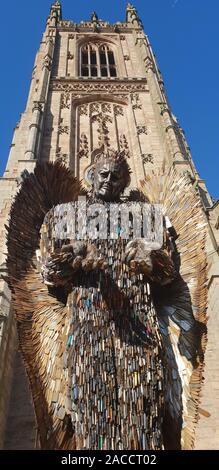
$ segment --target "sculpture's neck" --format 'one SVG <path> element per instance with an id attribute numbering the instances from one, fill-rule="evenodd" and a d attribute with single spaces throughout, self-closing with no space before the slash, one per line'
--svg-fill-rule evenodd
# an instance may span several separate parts
<path id="1" fill-rule="evenodd" d="M 89 198 L 89 202 L 91 203 L 100 204 L 105 204 L 116 203 L 120 203 L 122 202 L 120 197 L 113 199 L 112 199 L 109 201 L 107 201 L 101 198 L 94 194 L 90 194 Z"/>

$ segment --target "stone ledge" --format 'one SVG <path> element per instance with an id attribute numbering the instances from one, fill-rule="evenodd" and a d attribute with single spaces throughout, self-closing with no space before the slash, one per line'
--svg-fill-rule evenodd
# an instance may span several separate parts
<path id="1" fill-rule="evenodd" d="M 51 79 L 51 82 L 63 82 L 78 83 L 87 83 L 89 82 L 93 84 L 93 83 L 97 82 L 98 83 L 103 81 L 105 85 L 108 81 L 109 84 L 113 83 L 117 83 L 120 84 L 124 82 L 133 82 L 131 83 L 140 82 L 146 84 L 147 84 L 147 80 L 146 77 L 134 77 L 136 78 L 130 77 L 124 77 L 120 78 L 116 77 L 111 78 L 107 77 L 95 77 L 92 79 L 91 77 L 87 77 L 71 78 L 64 76 L 59 76 L 61 77 L 56 76 Z"/>
<path id="2" fill-rule="evenodd" d="M 219 274 L 215 275 L 217 274 L 213 275 L 212 274 L 209 280 L 207 285 L 208 289 L 209 289 L 214 279 L 218 279 L 219 281 Z"/>
<path id="3" fill-rule="evenodd" d="M 17 178 L 7 177 L 0 177 L 0 181 L 17 181 Z"/>

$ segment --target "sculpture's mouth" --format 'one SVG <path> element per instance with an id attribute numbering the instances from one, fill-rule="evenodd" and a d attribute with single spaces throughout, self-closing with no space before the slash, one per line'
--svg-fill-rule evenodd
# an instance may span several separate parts
<path id="1" fill-rule="evenodd" d="M 111 189 L 111 184 L 110 183 L 106 183 L 102 186 L 102 190 L 105 192 L 109 192 Z"/>

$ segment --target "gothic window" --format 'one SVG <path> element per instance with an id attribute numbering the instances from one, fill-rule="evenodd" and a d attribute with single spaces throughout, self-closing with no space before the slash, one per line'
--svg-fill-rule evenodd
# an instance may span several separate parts
<path id="1" fill-rule="evenodd" d="M 115 60 L 113 52 L 108 45 L 103 45 L 99 46 L 91 44 L 87 44 L 81 48 L 80 61 L 80 75 L 84 77 L 116 77 L 117 75 Z"/>

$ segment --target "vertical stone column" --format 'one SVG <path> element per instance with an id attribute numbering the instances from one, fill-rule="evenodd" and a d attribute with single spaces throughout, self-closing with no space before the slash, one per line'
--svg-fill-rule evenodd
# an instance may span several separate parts
<path id="1" fill-rule="evenodd" d="M 39 153 L 42 127 L 43 127 L 44 108 L 47 102 L 49 85 L 52 63 L 54 55 L 55 34 L 52 38 L 48 35 L 46 40 L 45 49 L 43 60 L 41 67 L 41 74 L 36 99 L 33 103 L 32 114 L 32 119 L 31 123 L 29 127 L 29 132 L 27 144 L 27 149 L 25 153 L 26 160 L 37 159 Z"/>
<path id="2" fill-rule="evenodd" d="M 145 62 L 148 84 L 153 102 L 154 107 L 156 107 L 156 113 L 158 117 L 158 122 L 160 122 L 160 127 L 162 131 L 163 138 L 166 144 L 167 149 L 170 163 L 176 160 L 184 161 L 186 157 L 182 154 L 175 131 L 174 124 L 172 119 L 170 110 L 166 98 L 164 101 L 164 95 L 160 87 L 155 66 L 152 60 L 149 56 L 144 57 Z"/>
<path id="3" fill-rule="evenodd" d="M 144 168 L 143 163 L 141 157 L 141 150 L 138 132 L 137 125 L 135 118 L 134 112 L 132 106 L 131 98 L 130 96 L 129 102 L 129 106 L 127 114 L 127 120 L 128 124 L 129 132 L 131 139 L 130 144 L 131 142 L 132 154 L 133 156 L 132 163 L 134 171 L 133 176 L 133 180 L 135 180 L 135 185 L 138 186 L 139 181 L 143 178 L 144 172 Z"/>
<path id="4" fill-rule="evenodd" d="M 0 388 L 1 392 L 0 397 L 0 449 L 3 449 L 4 443 L 4 439 L 9 401 L 9 397 L 11 385 L 14 354 L 16 335 L 15 322 L 10 304 L 11 297 L 10 296 L 10 292 L 6 283 L 1 280 L 0 283 Z M 1 266 L 1 273 L 3 272 L 3 268 Z"/>
<path id="5" fill-rule="evenodd" d="M 72 77 L 77 76 L 75 69 L 76 51 L 76 47 L 75 34 L 69 34 L 68 37 L 68 43 L 67 62 L 67 76 Z"/>
<path id="6" fill-rule="evenodd" d="M 136 40 L 136 47 L 139 48 L 142 60 L 145 64 L 148 84 L 154 110 L 161 133 L 161 137 L 166 147 L 169 164 L 176 162 L 181 162 L 186 164 L 190 163 L 186 160 L 186 155 L 182 153 L 182 148 L 179 142 L 179 136 L 177 135 L 176 124 L 173 118 L 164 90 L 162 78 L 157 66 L 155 58 L 147 37 L 145 35 L 143 30 L 140 29 L 135 32 Z"/>
<path id="7" fill-rule="evenodd" d="M 70 132 L 71 123 L 70 114 L 70 99 L 64 99 L 63 93 L 60 97 L 59 109 L 58 107 L 57 112 L 59 112 L 58 127 L 57 140 L 56 159 L 65 164 L 69 167 L 70 145 L 70 136 L 69 138 Z"/>
<path id="8" fill-rule="evenodd" d="M 32 82 L 25 112 L 22 115 L 20 123 L 16 130 L 8 163 L 4 178 L 0 178 L 0 391 L 0 448 L 3 448 L 5 441 L 5 427 L 7 431 L 8 441 L 5 448 L 34 448 L 34 442 L 35 426 L 34 413 L 28 405 L 29 390 L 26 386 L 26 397 L 24 393 L 24 382 L 26 382 L 26 374 L 21 360 L 19 367 L 13 362 L 15 350 L 17 349 L 16 326 L 11 304 L 10 291 L 5 281 L 1 277 L 7 275 L 5 260 L 7 250 L 4 223 L 8 224 L 8 217 L 12 200 L 18 189 L 17 184 L 17 178 L 23 170 L 35 167 L 35 160 L 38 156 L 43 122 L 44 109 L 47 104 L 49 83 L 58 23 L 61 18 L 61 5 L 56 1 L 52 7 L 45 31 L 35 61 Z M 22 429 L 22 441 L 17 429 Z M 16 380 L 11 387 L 12 377 Z M 10 412 L 7 417 L 7 412 L 10 407 Z M 13 386 L 16 381 L 17 387 Z M 10 394 L 11 399 L 9 407 Z M 25 160 L 23 156 L 25 152 Z"/>
<path id="9" fill-rule="evenodd" d="M 51 71 L 54 55 L 54 49 L 56 37 L 56 33 L 53 37 L 47 36 L 44 55 L 41 67 L 43 67 L 42 68 L 38 90 L 37 100 L 41 102 L 46 102 L 48 94 L 48 90 Z M 49 35 L 49 30 L 48 33 Z"/>
<path id="10" fill-rule="evenodd" d="M 50 14 L 48 21 L 51 26 L 55 27 L 57 24 L 62 18 L 62 10 L 61 5 L 59 1 L 56 1 L 51 5 Z"/>
<path id="11" fill-rule="evenodd" d="M 42 112 L 42 104 L 38 102 L 34 102 L 34 104 L 32 112 L 32 123 L 30 124 L 27 148 L 25 155 L 28 160 L 35 159 L 37 158 L 37 152 L 40 133 L 41 120 Z"/>

